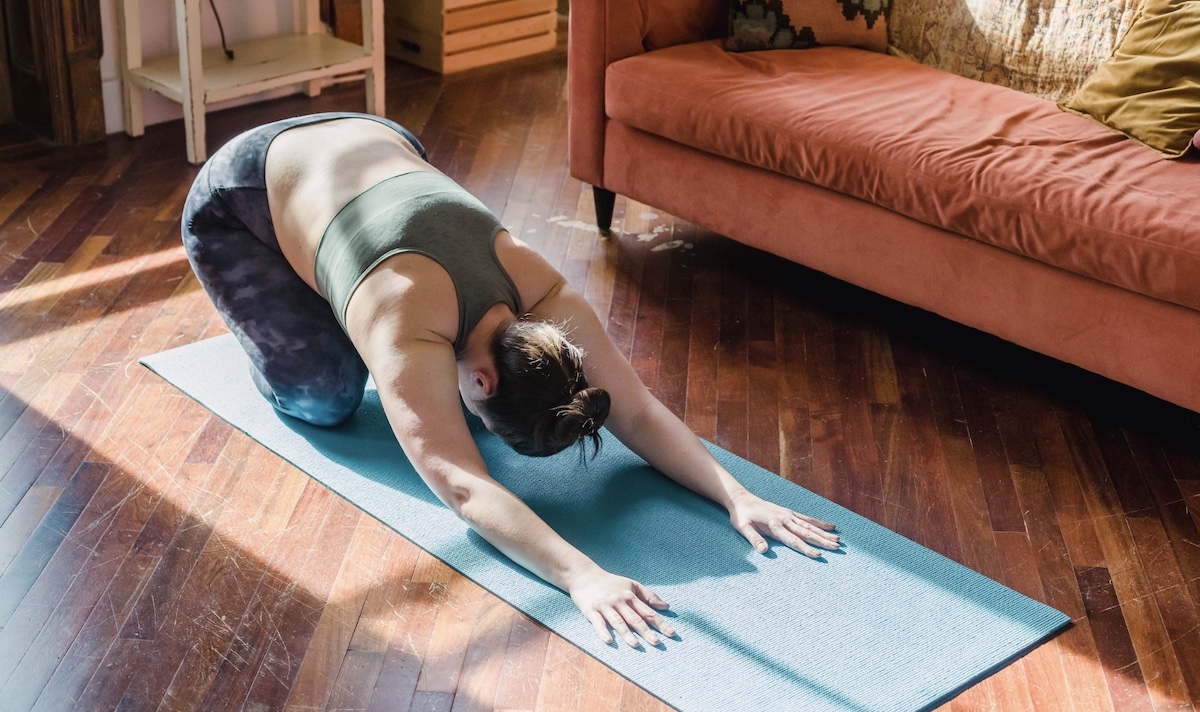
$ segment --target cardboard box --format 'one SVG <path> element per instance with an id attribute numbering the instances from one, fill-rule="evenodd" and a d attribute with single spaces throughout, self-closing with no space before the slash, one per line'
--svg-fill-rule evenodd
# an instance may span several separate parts
<path id="1" fill-rule="evenodd" d="M 451 73 L 551 50 L 557 42 L 557 0 L 385 0 L 385 48 L 388 55 L 442 73 Z"/>

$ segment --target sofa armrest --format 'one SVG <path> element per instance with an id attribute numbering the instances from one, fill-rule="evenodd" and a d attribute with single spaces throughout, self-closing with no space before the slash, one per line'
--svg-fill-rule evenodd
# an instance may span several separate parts
<path id="1" fill-rule="evenodd" d="M 597 187 L 603 187 L 603 163 L 606 114 L 604 108 L 605 72 L 607 65 L 633 55 L 659 48 L 724 36 L 728 20 L 728 0 L 570 0 L 568 55 L 568 136 L 570 173 L 573 177 Z"/>

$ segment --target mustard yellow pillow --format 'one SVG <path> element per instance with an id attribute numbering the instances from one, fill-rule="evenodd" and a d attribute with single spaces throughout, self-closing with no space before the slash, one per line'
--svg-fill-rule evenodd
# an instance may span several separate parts
<path id="1" fill-rule="evenodd" d="M 1092 118 L 1170 157 L 1184 155 L 1200 128 L 1200 0 L 1145 0 L 1142 10 L 1112 55 L 1071 98 L 1060 104 L 1063 109 Z"/>

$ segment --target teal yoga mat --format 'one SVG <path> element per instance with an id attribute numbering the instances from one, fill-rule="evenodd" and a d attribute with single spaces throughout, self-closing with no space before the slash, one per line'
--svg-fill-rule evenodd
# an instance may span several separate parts
<path id="1" fill-rule="evenodd" d="M 430 491 L 406 461 L 387 424 L 376 393 L 371 389 L 352 420 L 334 429 L 317 428 L 278 414 L 253 388 L 244 354 L 230 334 L 147 357 L 141 362 L 213 412 L 440 559 L 670 705 L 683 710 L 912 710 L 935 706 L 1008 663 L 1068 623 L 1067 617 L 711 444 L 714 455 L 750 489 L 763 497 L 837 524 L 845 550 L 815 562 L 776 544 L 769 556 L 757 555 L 730 525 L 723 509 L 665 479 L 607 433 L 600 457 L 583 466 L 575 450 L 542 460 L 516 455 L 472 418 L 472 431 L 493 475 L 516 493 L 565 538 L 609 570 L 640 580 L 670 602 L 678 639 L 640 650 L 603 644 L 566 595 L 516 566 L 458 520 Z"/>

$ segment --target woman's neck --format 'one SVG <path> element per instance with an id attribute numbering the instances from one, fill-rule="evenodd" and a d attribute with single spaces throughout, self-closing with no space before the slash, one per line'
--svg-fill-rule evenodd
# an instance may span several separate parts
<path id="1" fill-rule="evenodd" d="M 491 345 L 497 333 L 507 329 L 517 319 L 510 307 L 503 303 L 498 303 L 488 310 L 468 334 L 466 346 L 457 358 L 461 362 L 473 362 L 482 359 L 490 362 L 492 355 Z"/>

